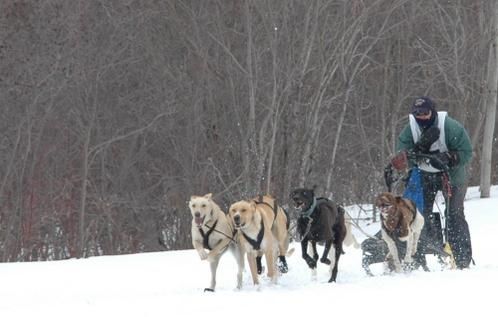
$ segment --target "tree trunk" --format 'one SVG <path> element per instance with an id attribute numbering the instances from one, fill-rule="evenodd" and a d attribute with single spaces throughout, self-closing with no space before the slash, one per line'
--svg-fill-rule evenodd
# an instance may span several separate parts
<path id="1" fill-rule="evenodd" d="M 498 66 L 497 62 L 498 54 L 498 3 L 493 0 L 491 13 L 492 27 L 488 64 L 485 97 L 485 108 L 486 118 L 485 122 L 482 146 L 481 169 L 480 186 L 481 198 L 486 198 L 490 197 L 491 168 L 492 156 L 492 147 L 495 123 L 496 111 L 498 80 Z"/>

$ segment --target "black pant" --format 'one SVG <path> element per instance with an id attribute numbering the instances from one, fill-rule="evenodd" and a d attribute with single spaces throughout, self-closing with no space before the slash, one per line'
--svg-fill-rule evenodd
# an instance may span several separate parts
<path id="1" fill-rule="evenodd" d="M 465 192 L 459 187 L 455 186 L 451 186 L 451 195 L 448 201 L 448 193 L 449 189 L 442 173 L 432 173 L 422 172 L 422 178 L 424 201 L 424 211 L 425 225 L 422 233 L 421 240 L 426 239 L 436 244 L 442 243 L 438 234 L 438 229 L 433 225 L 435 220 L 434 217 L 433 208 L 435 197 L 438 191 L 442 191 L 444 197 L 446 202 L 445 211 L 445 216 L 447 232 L 447 241 L 450 245 L 458 268 L 464 268 L 468 267 L 472 258 L 472 251 L 470 234 L 468 224 L 465 218 L 464 211 L 464 204 Z M 422 248 L 428 243 L 421 242 Z"/>

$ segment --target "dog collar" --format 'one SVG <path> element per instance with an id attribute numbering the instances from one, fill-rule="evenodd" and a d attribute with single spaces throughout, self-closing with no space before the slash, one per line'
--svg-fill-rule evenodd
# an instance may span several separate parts
<path id="1" fill-rule="evenodd" d="M 313 202 L 309 209 L 301 215 L 301 217 L 305 217 L 310 218 L 311 214 L 314 212 L 317 202 L 316 198 L 314 196 L 313 198 Z"/>

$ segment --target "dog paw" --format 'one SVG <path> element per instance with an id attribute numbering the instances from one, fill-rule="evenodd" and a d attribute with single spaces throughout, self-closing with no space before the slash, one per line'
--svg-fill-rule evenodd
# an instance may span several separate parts
<path id="1" fill-rule="evenodd" d="M 288 273 L 288 267 L 286 263 L 283 263 L 282 262 L 278 263 L 278 266 L 277 266 L 280 273 L 285 274 L 283 273 Z"/>
<path id="2" fill-rule="evenodd" d="M 288 271 L 288 266 L 286 261 L 285 256 L 279 256 L 278 261 L 277 267 L 280 273 L 287 273 Z"/>
<path id="3" fill-rule="evenodd" d="M 403 263 L 403 271 L 406 272 L 410 272 L 414 270 L 415 268 L 415 267 L 414 263 L 410 262 L 411 263 Z"/>
<path id="4" fill-rule="evenodd" d="M 316 268 L 316 264 L 317 264 L 316 260 L 308 256 L 305 259 L 306 262 L 310 269 L 312 269 Z"/>
<path id="5" fill-rule="evenodd" d="M 331 263 L 331 261 L 327 258 L 322 258 L 321 257 L 320 262 L 325 264 L 327 265 L 330 265 Z"/>
<path id="6" fill-rule="evenodd" d="M 257 274 L 260 275 L 264 273 L 265 271 L 265 267 L 263 266 L 259 267 L 257 269 Z"/>
<path id="7" fill-rule="evenodd" d="M 206 260 L 208 257 L 208 253 L 204 250 L 202 250 L 198 252 L 199 254 L 200 259 L 202 260 Z"/>

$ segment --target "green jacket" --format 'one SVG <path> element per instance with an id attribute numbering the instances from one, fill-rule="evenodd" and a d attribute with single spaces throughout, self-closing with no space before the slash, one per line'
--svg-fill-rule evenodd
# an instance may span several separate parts
<path id="1" fill-rule="evenodd" d="M 465 165 L 472 159 L 472 147 L 470 139 L 464 127 L 459 122 L 452 118 L 447 116 L 444 123 L 445 137 L 445 142 L 449 152 L 457 152 L 458 158 L 458 164 L 450 168 L 449 173 L 451 184 L 455 186 L 462 186 L 465 182 Z M 397 151 L 405 150 L 409 150 L 414 147 L 414 143 L 412 134 L 409 123 L 402 131 L 398 139 L 398 142 L 396 148 Z"/>

